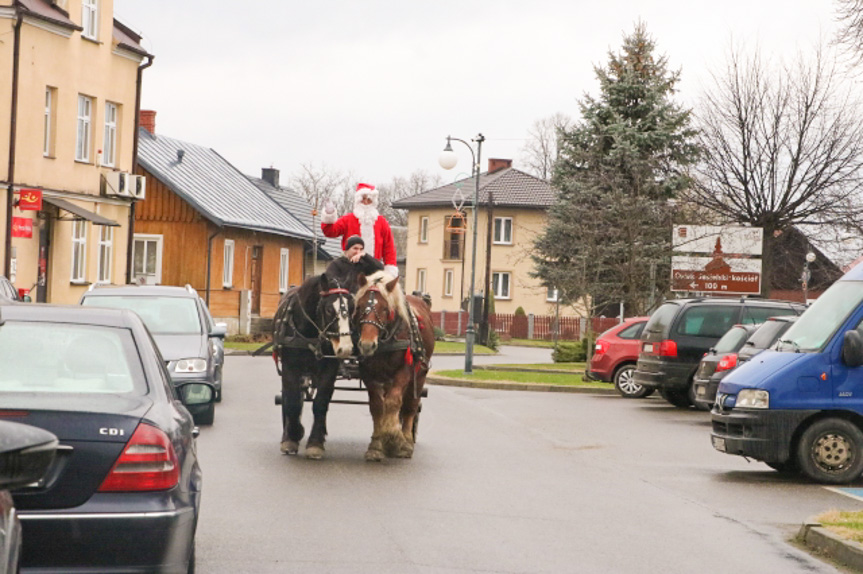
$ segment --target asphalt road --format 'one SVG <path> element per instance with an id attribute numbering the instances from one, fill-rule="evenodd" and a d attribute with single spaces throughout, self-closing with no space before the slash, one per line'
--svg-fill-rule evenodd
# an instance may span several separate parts
<path id="1" fill-rule="evenodd" d="M 433 386 L 424 404 L 414 459 L 367 463 L 362 459 L 372 428 L 366 406 L 332 405 L 327 450 L 323 462 L 279 454 L 280 412 L 272 401 L 280 385 L 270 358 L 227 357 L 224 396 L 213 427 L 203 429 L 197 443 L 204 473 L 204 500 L 198 532 L 198 573 L 328 572 L 420 573 L 635 572 L 691 573 L 836 572 L 833 568 L 786 543 L 806 518 L 829 508 L 861 509 L 863 504 L 797 478 L 784 477 L 762 465 L 713 451 L 706 414 L 675 409 L 659 399 L 625 400 L 617 396 L 484 390 Z M 439 356 L 434 368 L 457 368 L 463 358 Z M 497 362 L 517 362 L 504 355 Z"/>

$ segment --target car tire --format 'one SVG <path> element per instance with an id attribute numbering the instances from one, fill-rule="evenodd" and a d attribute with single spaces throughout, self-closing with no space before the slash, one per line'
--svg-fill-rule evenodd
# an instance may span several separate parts
<path id="1" fill-rule="evenodd" d="M 636 383 L 633 377 L 636 367 L 632 364 L 626 364 L 617 368 L 613 377 L 615 388 L 623 398 L 642 398 L 648 396 L 652 390 L 647 388 L 640 384 Z"/>
<path id="2" fill-rule="evenodd" d="M 799 441 L 797 451 L 799 467 L 806 476 L 819 483 L 836 484 L 844 484 L 859 478 L 863 472 L 863 431 L 853 423 L 847 420 L 838 418 L 827 418 L 815 422 L 805 430 Z"/>
<path id="3" fill-rule="evenodd" d="M 195 572 L 196 555 L 195 550 L 195 540 L 193 539 L 192 543 L 192 547 L 187 569 L 187 574 L 194 574 Z"/>
<path id="4" fill-rule="evenodd" d="M 660 389 L 660 395 L 668 402 L 674 406 L 680 408 L 689 408 L 692 404 L 689 398 L 689 394 L 688 390 L 668 389 Z"/>
<path id="5" fill-rule="evenodd" d="M 214 379 L 216 383 L 217 388 L 215 394 L 215 402 L 220 403 L 222 400 L 222 386 L 223 388 L 222 380 L 223 376 L 222 373 L 222 367 L 218 367 Z"/>
<path id="6" fill-rule="evenodd" d="M 201 425 L 211 425 L 214 423 L 215 411 L 215 403 L 210 403 L 209 408 L 205 411 L 199 414 L 194 417 L 196 424 Z"/>

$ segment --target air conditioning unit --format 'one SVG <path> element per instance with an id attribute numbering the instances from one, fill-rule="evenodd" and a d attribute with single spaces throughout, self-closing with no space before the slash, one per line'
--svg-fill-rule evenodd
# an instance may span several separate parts
<path id="1" fill-rule="evenodd" d="M 139 175 L 130 175 L 130 182 L 129 189 L 131 196 L 139 200 L 144 200 L 146 195 L 146 180 L 145 176 Z"/>
<path id="2" fill-rule="evenodd" d="M 113 171 L 104 172 L 104 181 L 105 185 L 104 190 L 106 196 L 131 197 L 130 187 L 129 174 L 125 172 Z"/>
<path id="3" fill-rule="evenodd" d="M 132 197 L 133 175 L 129 173 L 125 172 L 120 172 L 120 184 L 116 195 L 122 197 Z"/>

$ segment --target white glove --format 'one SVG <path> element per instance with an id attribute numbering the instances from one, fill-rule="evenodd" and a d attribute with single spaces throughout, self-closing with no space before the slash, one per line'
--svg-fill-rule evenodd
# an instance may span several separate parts
<path id="1" fill-rule="evenodd" d="M 326 204 L 320 221 L 324 224 L 331 224 L 336 222 L 338 218 L 336 212 L 335 206 L 331 200 L 328 200 Z"/>

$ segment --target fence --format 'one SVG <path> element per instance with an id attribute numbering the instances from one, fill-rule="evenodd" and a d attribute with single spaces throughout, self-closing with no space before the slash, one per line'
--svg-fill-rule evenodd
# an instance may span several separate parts
<path id="1" fill-rule="evenodd" d="M 585 318 L 574 316 L 562 316 L 557 318 L 557 323 L 554 315 L 536 315 L 490 314 L 489 323 L 504 340 L 511 338 L 522 339 L 541 339 L 550 340 L 554 339 L 556 330 L 560 340 L 580 340 L 586 330 L 587 322 Z M 464 311 L 455 312 L 440 311 L 431 313 L 434 325 L 449 335 L 462 336 L 466 335 L 468 314 Z M 593 333 L 598 334 L 618 324 L 619 320 L 615 318 L 596 317 L 592 321 Z"/>

